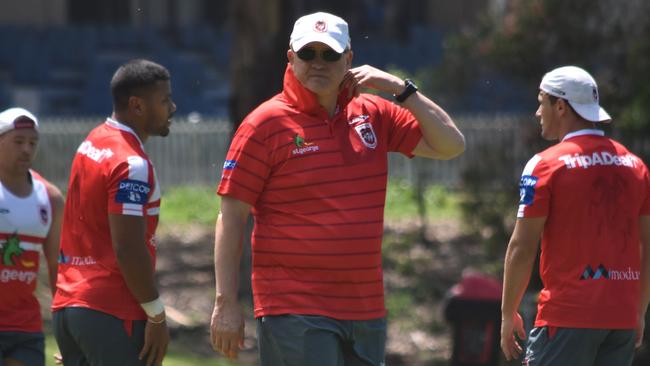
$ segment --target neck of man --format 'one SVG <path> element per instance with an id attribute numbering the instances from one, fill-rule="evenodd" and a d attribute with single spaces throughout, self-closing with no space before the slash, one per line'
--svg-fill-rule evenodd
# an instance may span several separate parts
<path id="1" fill-rule="evenodd" d="M 320 105 L 327 111 L 328 115 L 328 116 L 332 117 L 335 113 L 338 99 L 338 94 L 333 94 L 335 95 L 318 95 L 317 97 Z"/>
<path id="2" fill-rule="evenodd" d="M 138 120 L 132 116 L 127 112 L 122 112 L 114 110 L 112 114 L 111 118 L 131 128 L 139 138 L 143 144 L 147 141 L 148 136 L 145 132 L 140 123 L 134 122 Z"/>
<path id="3" fill-rule="evenodd" d="M 0 169 L 0 180 L 3 186 L 13 194 L 19 197 L 26 197 L 30 195 L 32 191 L 32 182 L 28 171 L 10 171 L 6 169 Z"/>
<path id="4" fill-rule="evenodd" d="M 565 124 L 565 128 L 561 131 L 561 135 L 559 139 L 560 141 L 568 134 L 577 131 L 585 129 L 597 129 L 595 122 L 588 121 L 576 116 L 570 120 Z"/>

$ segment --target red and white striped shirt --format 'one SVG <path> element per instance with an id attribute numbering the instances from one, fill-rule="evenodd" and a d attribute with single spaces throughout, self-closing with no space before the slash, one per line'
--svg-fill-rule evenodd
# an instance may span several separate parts
<path id="1" fill-rule="evenodd" d="M 284 91 L 261 105 L 244 120 L 235 135 L 227 156 L 218 193 L 252 204 L 255 226 L 252 237 L 254 313 L 256 317 L 291 313 L 321 315 L 339 319 L 361 320 L 385 317 L 381 251 L 387 172 L 387 153 L 393 151 L 409 156 L 421 137 L 419 127 L 413 115 L 407 110 L 374 95 L 364 94 L 352 100 L 346 99 L 347 91 L 341 93 L 336 113 L 331 119 L 318 102 L 314 94 L 303 87 L 288 66 L 285 74 Z"/>

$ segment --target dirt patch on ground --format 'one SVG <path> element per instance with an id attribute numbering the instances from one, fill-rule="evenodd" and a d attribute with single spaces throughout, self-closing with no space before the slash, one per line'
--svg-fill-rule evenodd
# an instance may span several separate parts
<path id="1" fill-rule="evenodd" d="M 450 332 L 443 318 L 442 301 L 446 292 L 460 277 L 463 269 L 483 261 L 481 248 L 462 235 L 460 226 L 453 220 L 440 220 L 428 224 L 422 240 L 421 227 L 417 222 L 404 222 L 387 225 L 384 242 L 385 262 L 385 280 L 388 297 L 393 292 L 417 292 L 413 299 L 407 299 L 408 310 L 390 315 L 387 350 L 390 365 L 435 365 L 448 360 L 451 354 Z M 170 314 L 173 340 L 200 354 L 209 355 L 214 354 L 208 342 L 209 322 L 214 300 L 213 243 L 214 236 L 212 228 L 199 226 L 194 227 L 166 228 L 159 236 L 157 275 L 164 303 L 171 308 Z M 244 296 L 243 303 L 247 305 L 246 342 L 241 361 L 257 364 L 255 325 L 250 308 L 250 297 Z M 242 296 L 249 291 L 245 283 L 242 287 Z"/>

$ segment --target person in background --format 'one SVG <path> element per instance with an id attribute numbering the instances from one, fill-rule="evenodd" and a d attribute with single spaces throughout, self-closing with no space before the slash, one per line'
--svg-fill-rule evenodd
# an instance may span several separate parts
<path id="1" fill-rule="evenodd" d="M 43 366 L 45 362 L 44 351 L 45 347 L 40 306 L 35 294 L 40 263 L 40 252 L 44 253 L 51 290 L 54 294 L 57 271 L 57 257 L 63 207 L 63 197 L 59 189 L 31 169 L 37 150 L 39 139 L 39 124 L 37 118 L 30 112 L 22 108 L 10 108 L 0 113 L 0 365 L 9 366 Z"/>
<path id="2" fill-rule="evenodd" d="M 607 137 L 597 127 L 612 120 L 600 104 L 597 84 L 589 73 L 573 65 L 552 70 L 543 77 L 539 90 L 536 116 L 540 121 L 542 138 L 558 143 L 533 157 L 525 166 L 520 183 L 520 199 L 517 220 L 505 257 L 502 310 L 501 347 L 508 360 L 518 358 L 523 350 L 517 341 L 526 337 L 518 307 L 528 283 L 541 238 L 540 274 L 544 286 L 539 297 L 537 318 L 528 338 L 524 363 L 531 366 L 535 365 L 631 365 L 636 345 L 641 345 L 645 316 L 650 296 L 650 179 L 645 163 L 620 143 Z"/>

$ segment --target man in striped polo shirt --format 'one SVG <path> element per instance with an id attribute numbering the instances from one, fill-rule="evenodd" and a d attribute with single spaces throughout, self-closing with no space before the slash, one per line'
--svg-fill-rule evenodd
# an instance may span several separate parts
<path id="1" fill-rule="evenodd" d="M 39 301 L 35 295 L 40 258 L 39 251 L 44 254 L 51 289 L 54 294 L 57 272 L 57 256 L 59 248 L 59 238 L 64 204 L 62 195 L 58 188 L 30 169 L 34 160 L 39 141 L 38 122 L 35 116 L 23 108 L 12 108 L 0 113 L 0 365 L 13 366 L 41 366 L 45 364 L 44 350 L 45 346 Z"/>
<path id="2" fill-rule="evenodd" d="M 261 105 L 246 117 L 236 133 L 226 159 L 218 192 L 222 199 L 215 241 L 216 298 L 211 327 L 213 348 L 231 358 L 236 358 L 243 336 L 243 316 L 237 300 L 237 276 L 245 223 L 251 211 L 256 221 L 252 237 L 254 314 L 258 321 L 258 336 L 262 365 L 349 365 L 362 364 L 383 365 L 386 330 L 381 255 L 388 152 L 399 152 L 409 157 L 418 156 L 435 159 L 451 159 L 464 151 L 464 137 L 444 110 L 418 91 L 413 83 L 367 65 L 351 68 L 353 55 L 346 21 L 326 13 L 314 13 L 297 19 L 290 39 L 283 91 Z M 361 93 L 362 87 L 394 95 L 396 104 L 375 95 Z"/>

